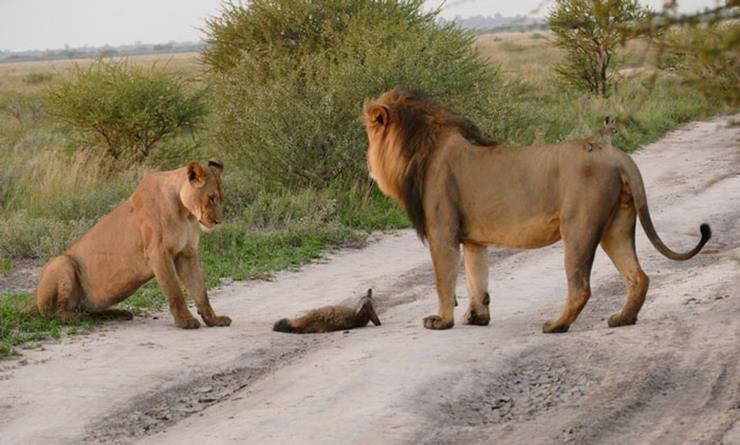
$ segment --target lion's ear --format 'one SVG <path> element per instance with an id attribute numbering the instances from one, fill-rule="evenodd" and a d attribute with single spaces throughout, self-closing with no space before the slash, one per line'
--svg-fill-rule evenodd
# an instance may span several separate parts
<path id="1" fill-rule="evenodd" d="M 389 111 L 388 107 L 382 105 L 378 105 L 373 107 L 367 112 L 368 122 L 375 126 L 383 127 L 387 125 L 389 120 Z"/>
<path id="2" fill-rule="evenodd" d="M 202 186 L 205 182 L 205 173 L 201 164 L 197 161 L 193 161 L 188 164 L 187 169 L 187 173 L 188 179 L 192 185 L 197 187 Z"/>
<path id="3" fill-rule="evenodd" d="M 223 174 L 224 169 L 224 165 L 222 160 L 221 159 L 217 157 L 212 157 L 208 162 L 208 166 L 213 168 L 217 170 L 219 174 Z"/>

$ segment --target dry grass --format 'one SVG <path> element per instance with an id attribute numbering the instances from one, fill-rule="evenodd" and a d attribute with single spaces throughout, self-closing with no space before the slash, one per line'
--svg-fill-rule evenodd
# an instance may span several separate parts
<path id="1" fill-rule="evenodd" d="M 541 85 L 553 81 L 552 65 L 562 62 L 565 54 L 563 50 L 554 46 L 552 42 L 553 36 L 550 32 L 539 31 L 537 32 L 520 32 L 485 34 L 478 37 L 476 43 L 477 50 L 481 56 L 500 66 L 503 73 L 507 76 L 536 85 Z M 625 46 L 618 49 L 616 56 L 614 68 L 636 67 L 654 63 L 656 48 L 643 39 L 628 41 Z"/>
<path id="2" fill-rule="evenodd" d="M 33 75 L 44 74 L 51 74 L 52 78 L 64 76 L 72 71 L 76 66 L 87 68 L 95 59 L 81 59 L 0 63 L 0 91 L 31 92 L 37 92 L 43 90 L 50 82 L 40 81 L 34 81 Z M 159 65 L 163 65 L 174 72 L 182 72 L 197 76 L 203 72 L 203 66 L 200 61 L 199 53 L 191 52 L 189 53 L 160 54 L 132 56 L 128 57 L 114 57 L 110 60 L 125 60 L 134 65 L 150 66 L 155 63 Z"/>
<path id="3" fill-rule="evenodd" d="M 547 82 L 550 77 L 550 69 L 552 65 L 561 61 L 563 56 L 563 51 L 554 47 L 551 43 L 552 34 L 548 32 L 525 32 L 521 33 L 507 33 L 485 34 L 478 37 L 476 43 L 477 50 L 482 57 L 501 67 L 501 71 L 507 76 L 513 77 L 534 84 L 541 84 Z"/>

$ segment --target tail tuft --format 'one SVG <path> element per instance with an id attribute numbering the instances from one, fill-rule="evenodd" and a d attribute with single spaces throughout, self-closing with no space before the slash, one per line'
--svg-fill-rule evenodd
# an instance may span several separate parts
<path id="1" fill-rule="evenodd" d="M 711 237 L 712 236 L 712 232 L 710 227 L 709 224 L 703 223 L 700 226 L 701 237 L 701 241 L 700 244 L 702 245 L 706 243 Z"/>
<path id="2" fill-rule="evenodd" d="M 290 319 L 284 318 L 277 321 L 273 326 L 273 330 L 277 332 L 294 333 L 296 332 L 295 328 L 292 325 Z"/>

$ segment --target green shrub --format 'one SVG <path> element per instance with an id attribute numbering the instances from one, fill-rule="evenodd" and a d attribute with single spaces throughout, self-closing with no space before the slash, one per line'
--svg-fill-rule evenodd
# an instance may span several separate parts
<path id="1" fill-rule="evenodd" d="M 124 61 L 109 61 L 99 59 L 85 69 L 77 67 L 69 78 L 62 79 L 49 89 L 47 96 L 50 113 L 60 118 L 70 126 L 83 134 L 87 143 L 105 147 L 108 156 L 119 168 L 143 162 L 158 143 L 183 131 L 195 129 L 206 114 L 205 90 L 191 90 L 182 76 L 170 72 L 154 64 L 148 69 L 129 65 Z"/>
<path id="2" fill-rule="evenodd" d="M 503 139 L 509 123 L 517 119 L 496 70 L 479 58 L 472 46 L 473 36 L 452 25 L 440 25 L 435 22 L 436 12 L 424 12 L 422 0 L 394 1 L 350 0 L 254 0 L 245 6 L 226 4 L 223 15 L 208 21 L 208 44 L 202 58 L 211 68 L 214 89 L 212 110 L 216 117 L 215 138 L 231 160 L 252 180 L 291 187 L 311 186 L 319 189 L 333 183 L 363 181 L 367 176 L 365 165 L 366 134 L 359 118 L 363 100 L 397 86 L 422 90 L 477 121 L 484 131 Z"/>

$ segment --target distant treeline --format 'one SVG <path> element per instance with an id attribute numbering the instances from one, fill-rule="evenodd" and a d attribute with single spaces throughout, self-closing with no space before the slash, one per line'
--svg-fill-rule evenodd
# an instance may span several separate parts
<path id="1" fill-rule="evenodd" d="M 130 45 L 93 47 L 88 46 L 75 48 L 66 47 L 62 49 L 33 50 L 21 51 L 6 51 L 0 50 L 0 63 L 72 59 L 125 56 L 189 52 L 198 52 L 202 50 L 205 44 L 201 42 L 169 42 L 157 44 L 148 44 L 138 43 Z"/>

